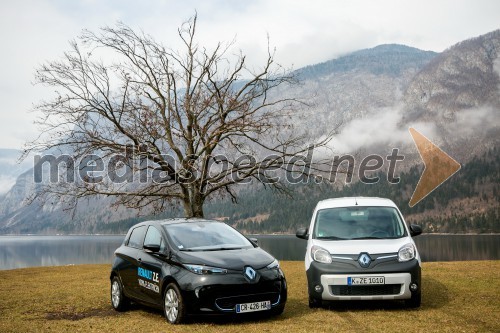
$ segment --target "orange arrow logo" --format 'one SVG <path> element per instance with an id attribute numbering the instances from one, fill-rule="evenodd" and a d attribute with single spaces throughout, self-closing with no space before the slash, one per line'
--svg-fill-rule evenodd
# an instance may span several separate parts
<path id="1" fill-rule="evenodd" d="M 415 190 L 409 202 L 409 206 L 413 207 L 448 179 L 460 169 L 461 165 L 420 133 L 413 128 L 409 128 L 410 132 L 425 166 L 424 170 L 422 174 Z"/>

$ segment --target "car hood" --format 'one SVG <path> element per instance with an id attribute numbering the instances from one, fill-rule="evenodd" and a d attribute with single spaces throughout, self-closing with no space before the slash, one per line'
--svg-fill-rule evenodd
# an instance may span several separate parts
<path id="1" fill-rule="evenodd" d="M 392 253 L 396 253 L 404 245 L 412 242 L 411 237 L 404 237 L 399 239 L 382 239 L 378 240 L 374 239 L 366 240 L 348 240 L 344 241 L 338 240 L 313 240 L 313 244 L 324 248 L 332 254 L 357 254 L 362 252 L 366 252 L 371 254 Z"/>
<path id="2" fill-rule="evenodd" d="M 179 258 L 182 263 L 191 264 L 203 265 L 235 270 L 243 270 L 245 266 L 251 266 L 256 269 L 262 268 L 273 262 L 275 258 L 260 248 L 251 248 L 247 249 L 228 250 L 216 251 L 207 251 L 187 252 L 179 251 L 178 254 Z"/>

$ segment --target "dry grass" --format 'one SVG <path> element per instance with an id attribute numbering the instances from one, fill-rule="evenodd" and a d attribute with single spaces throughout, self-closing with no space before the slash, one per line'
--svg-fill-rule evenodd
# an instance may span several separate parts
<path id="1" fill-rule="evenodd" d="M 113 311 L 109 302 L 109 265 L 89 265 L 58 267 L 46 267 L 0 271 L 0 332 L 38 332 L 42 331 L 61 332 L 210 332 L 310 332 L 413 332 L 458 331 L 469 332 L 500 331 L 500 261 L 478 261 L 468 262 L 425 263 L 423 270 L 423 304 L 419 310 L 405 310 L 400 303 L 350 303 L 337 305 L 329 309 L 308 309 L 306 283 L 303 262 L 281 262 L 289 283 L 289 298 L 284 314 L 279 317 L 255 319 L 200 317 L 191 319 L 188 325 L 170 326 L 164 319 L 161 312 L 135 305 L 129 312 L 119 313 Z"/>

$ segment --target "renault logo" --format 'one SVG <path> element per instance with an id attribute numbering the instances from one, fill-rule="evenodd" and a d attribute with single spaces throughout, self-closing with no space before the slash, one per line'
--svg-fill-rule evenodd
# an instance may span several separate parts
<path id="1" fill-rule="evenodd" d="M 256 272 L 252 267 L 248 266 L 245 269 L 244 274 L 246 278 L 250 281 L 254 281 L 256 278 Z"/>
<path id="2" fill-rule="evenodd" d="M 361 253 L 358 259 L 358 261 L 361 267 L 366 268 L 370 266 L 371 260 L 370 256 L 366 253 Z"/>

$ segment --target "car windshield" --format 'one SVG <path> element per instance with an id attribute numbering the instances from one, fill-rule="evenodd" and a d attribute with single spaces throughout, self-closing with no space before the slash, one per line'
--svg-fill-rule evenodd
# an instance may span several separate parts
<path id="1" fill-rule="evenodd" d="M 174 244 L 179 250 L 186 251 L 208 251 L 227 250 L 247 248 L 252 248 L 253 246 L 246 238 L 234 229 L 221 222 L 207 222 L 192 222 L 169 224 L 165 224 L 164 227 Z"/>
<path id="2" fill-rule="evenodd" d="M 404 236 L 406 232 L 400 215 L 396 209 L 392 207 L 344 207 L 340 208 L 321 209 L 317 212 L 313 237 L 317 239 L 344 240 L 369 239 L 381 239 L 400 238 Z"/>

